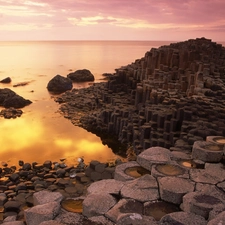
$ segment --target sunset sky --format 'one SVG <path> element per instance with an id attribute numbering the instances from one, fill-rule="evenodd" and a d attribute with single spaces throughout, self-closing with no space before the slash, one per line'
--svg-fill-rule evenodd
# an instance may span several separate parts
<path id="1" fill-rule="evenodd" d="M 27 0 L 0 0 L 0 40 L 99 40 L 161 40 L 176 41 L 185 40 L 190 38 L 205 37 L 217 41 L 225 41 L 225 0 Z"/>

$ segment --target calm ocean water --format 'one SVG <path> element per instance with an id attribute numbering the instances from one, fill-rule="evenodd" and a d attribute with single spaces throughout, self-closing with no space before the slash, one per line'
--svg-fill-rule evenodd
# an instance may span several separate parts
<path id="1" fill-rule="evenodd" d="M 76 165 L 78 157 L 83 157 L 87 163 L 92 159 L 96 159 L 103 162 L 113 160 L 117 157 L 110 148 L 102 144 L 100 138 L 89 132 L 73 125 L 66 119 L 61 116 L 57 111 L 59 106 L 54 101 L 46 88 L 48 81 L 57 74 L 65 76 L 70 72 L 79 69 L 89 69 L 95 76 L 95 82 L 100 82 L 102 78 L 102 73 L 112 73 L 115 69 L 128 64 L 144 56 L 145 52 L 149 51 L 152 47 L 158 47 L 172 42 L 148 41 L 39 41 L 32 42 L 0 42 L 0 80 L 9 76 L 12 80 L 12 84 L 0 84 L 0 88 L 8 87 L 25 98 L 29 99 L 34 103 L 22 109 L 24 113 L 20 118 L 7 120 L 0 117 L 0 161 L 4 161 L 10 164 L 16 164 L 21 159 L 27 162 L 31 162 L 35 161 L 41 163 L 48 159 L 53 161 L 57 161 L 61 158 L 67 158 L 68 163 Z M 12 87 L 21 82 L 30 82 L 25 86 Z M 78 88 L 87 87 L 87 84 L 73 84 Z"/>

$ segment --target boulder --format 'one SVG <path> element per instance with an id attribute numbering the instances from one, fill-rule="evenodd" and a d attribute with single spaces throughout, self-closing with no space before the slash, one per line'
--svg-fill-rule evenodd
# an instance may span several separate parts
<path id="1" fill-rule="evenodd" d="M 10 83 L 11 82 L 11 78 L 9 77 L 5 78 L 0 81 L 0 83 Z"/>
<path id="2" fill-rule="evenodd" d="M 25 99 L 21 96 L 18 95 L 13 91 L 7 88 L 3 88 L 5 89 L 0 89 L 0 106 L 2 106 L 6 108 L 11 108 L 9 107 L 18 108 L 22 108 L 32 103 L 30 100 Z"/>
<path id="3" fill-rule="evenodd" d="M 83 70 L 77 70 L 74 72 L 68 74 L 67 77 L 73 81 L 76 82 L 82 82 L 93 81 L 95 80 L 94 76 L 90 71 L 86 69 L 81 69 Z"/>
<path id="4" fill-rule="evenodd" d="M 64 77 L 60 75 L 56 75 L 56 76 L 52 78 L 49 82 L 47 86 L 48 91 L 55 93 L 62 93 L 68 90 L 71 90 L 73 86 L 72 83 L 71 79 Z"/>

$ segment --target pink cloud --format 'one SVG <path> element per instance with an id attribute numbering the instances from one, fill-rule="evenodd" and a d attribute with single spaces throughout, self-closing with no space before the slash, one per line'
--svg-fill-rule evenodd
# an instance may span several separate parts
<path id="1" fill-rule="evenodd" d="M 212 31 L 221 33 L 225 30 L 221 28 L 225 22 L 224 14 L 225 4 L 225 0 L 178 0 L 174 1 L 168 0 L 122 0 L 91 0 L 93 1 L 85 0 L 32 0 L 28 1 L 24 0 L 0 0 L 0 36 L 1 34 L 2 26 L 7 27 L 7 24 L 36 24 L 36 26 L 45 29 L 48 27 L 50 33 L 54 33 L 53 29 L 69 30 L 69 28 L 77 30 L 76 26 L 87 26 L 95 32 L 101 29 L 115 30 L 122 31 L 118 28 L 123 27 L 124 36 L 128 36 L 135 33 L 134 37 L 138 36 L 136 33 L 138 28 L 139 39 L 145 39 L 148 33 L 156 36 L 164 32 L 168 32 L 172 30 L 183 37 L 182 32 L 193 32 L 193 35 L 199 34 L 204 37 L 204 32 L 208 32 Z M 212 33 L 212 37 L 216 37 L 216 33 Z M 120 37 L 123 39 L 122 32 Z M 49 24 L 45 27 L 43 24 Z M 84 29 L 79 28 L 83 31 Z"/>

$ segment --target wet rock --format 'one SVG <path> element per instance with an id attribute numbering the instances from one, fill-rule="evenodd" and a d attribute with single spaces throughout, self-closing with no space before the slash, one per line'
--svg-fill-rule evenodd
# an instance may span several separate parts
<path id="1" fill-rule="evenodd" d="M 67 77 L 71 79 L 72 81 L 77 82 L 81 82 L 94 81 L 94 79 L 95 79 L 93 74 L 88 70 L 87 69 L 83 69 L 81 70 L 77 70 L 74 72 L 68 74 Z"/>
<path id="2" fill-rule="evenodd" d="M 9 89 L 5 88 L 6 89 L 0 89 L 0 105 L 6 108 L 11 108 L 9 107 L 18 108 L 22 108 L 32 103 L 30 100 L 25 99 L 21 96 L 18 95 L 14 92 Z"/>
<path id="3" fill-rule="evenodd" d="M 11 83 L 11 78 L 9 77 L 5 77 L 7 78 L 2 79 L 0 82 L 1 83 Z"/>
<path id="4" fill-rule="evenodd" d="M 51 79 L 47 85 L 48 92 L 49 91 L 55 93 L 62 93 L 68 90 L 71 90 L 73 86 L 72 83 L 72 81 L 68 78 L 66 78 L 60 75 L 57 75 Z"/>
<path id="5" fill-rule="evenodd" d="M 116 167 L 114 177 L 115 180 L 126 181 L 130 180 L 134 180 L 134 177 L 131 176 L 125 173 L 126 169 L 138 166 L 140 166 L 140 164 L 135 161 L 133 161 L 129 162 L 120 164 L 117 166 Z"/>
<path id="6" fill-rule="evenodd" d="M 213 163 L 220 162 L 223 156 L 223 146 L 215 144 L 210 142 L 204 141 L 195 141 L 193 145 L 192 152 L 192 158 L 195 159 L 201 160 L 205 162 Z"/>
<path id="7" fill-rule="evenodd" d="M 21 116 L 23 113 L 23 111 L 19 109 L 11 108 L 7 108 L 9 109 L 5 109 L 1 110 L 0 115 L 1 116 L 2 116 L 6 119 L 16 118 Z"/>
<path id="8" fill-rule="evenodd" d="M 118 218 L 122 216 L 121 215 L 129 213 L 133 213 L 142 214 L 143 210 L 143 205 L 141 202 L 131 199 L 122 199 L 115 205 L 105 214 L 107 218 L 108 218 L 112 221 L 117 224 Z"/>
<path id="9" fill-rule="evenodd" d="M 16 182 L 19 178 L 20 177 L 18 173 L 14 173 L 10 175 L 9 178 L 12 182 Z"/>
<path id="10" fill-rule="evenodd" d="M 29 163 L 25 163 L 22 168 L 24 170 L 28 170 L 26 171 L 31 170 L 31 164 Z"/>

